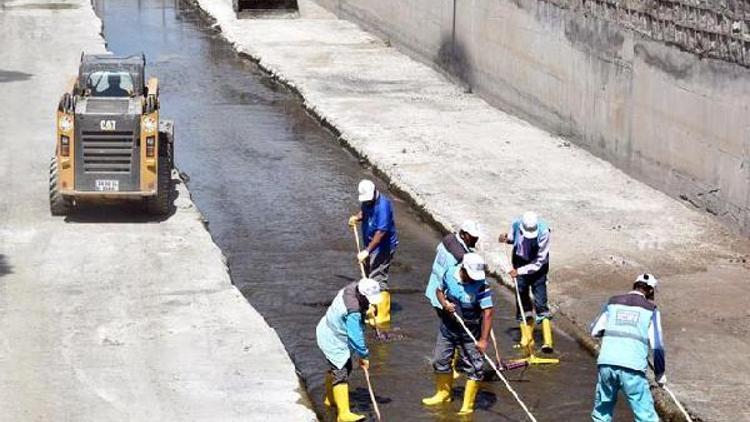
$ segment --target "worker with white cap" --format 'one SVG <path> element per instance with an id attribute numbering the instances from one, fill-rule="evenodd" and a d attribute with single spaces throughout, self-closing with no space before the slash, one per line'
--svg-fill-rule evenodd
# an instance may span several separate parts
<path id="1" fill-rule="evenodd" d="M 636 279 L 631 292 L 610 298 L 597 318 L 592 325 L 591 336 L 602 339 L 597 361 L 598 369 L 598 377 L 592 421 L 608 422 L 612 420 L 618 392 L 622 391 L 629 403 L 635 420 L 639 422 L 658 422 L 658 418 L 646 375 L 648 365 L 649 349 L 653 350 L 654 372 L 658 384 L 662 387 L 666 384 L 664 352 L 660 313 L 653 301 L 658 281 L 652 274 L 641 274 Z"/>
<path id="2" fill-rule="evenodd" d="M 500 234 L 499 242 L 513 244 L 511 262 L 512 268 L 509 272 L 510 276 L 516 279 L 519 292 L 525 315 L 521 316 L 521 311 L 518 303 L 516 316 L 520 324 L 521 334 L 520 346 L 524 349 L 533 345 L 533 335 L 535 323 L 542 323 L 543 342 L 542 351 L 546 353 L 552 353 L 554 349 L 551 325 L 551 314 L 548 306 L 547 295 L 547 277 L 549 270 L 550 229 L 547 223 L 541 219 L 533 212 L 525 212 L 522 217 L 513 220 L 509 232 Z M 536 319 L 533 318 L 530 290 L 533 294 L 534 298 L 533 310 L 536 314 Z"/>
<path id="3" fill-rule="evenodd" d="M 364 244 L 361 252 L 357 255 L 357 259 L 364 264 L 366 275 L 370 278 L 379 282 L 382 292 L 382 302 L 376 306 L 374 321 L 369 317 L 367 322 L 382 326 L 388 324 L 390 320 L 391 297 L 388 289 L 389 269 L 399 243 L 394 216 L 393 206 L 391 200 L 376 189 L 372 181 L 366 179 L 361 181 L 358 186 L 358 197 L 361 207 L 360 212 L 349 218 L 349 226 L 354 227 L 361 222 L 361 231 Z"/>
<path id="4" fill-rule="evenodd" d="M 472 220 L 464 220 L 461 225 L 458 232 L 447 234 L 441 241 L 436 249 L 436 255 L 432 267 L 425 293 L 426 296 L 435 310 L 439 319 L 444 318 L 442 306 L 437 298 L 436 290 L 444 276 L 446 272 L 462 262 L 463 258 L 466 253 L 473 252 L 480 235 L 480 228 L 479 224 Z M 454 373 L 454 378 L 458 378 L 459 374 L 455 369 L 455 364 L 457 359 L 457 355 L 453 359 Z"/>
<path id="5" fill-rule="evenodd" d="M 462 222 L 459 231 L 445 235 L 436 249 L 436 254 L 425 292 L 425 295 L 429 300 L 439 316 L 441 318 L 442 308 L 436 296 L 436 289 L 447 271 L 462 262 L 463 258 L 466 253 L 474 252 L 474 249 L 480 237 L 480 228 L 479 224 L 472 220 L 466 220 Z"/>
<path id="6" fill-rule="evenodd" d="M 483 355 L 487 348 L 492 326 L 493 301 L 491 289 L 485 278 L 485 263 L 483 258 L 475 253 L 466 253 L 463 257 L 462 263 L 455 266 L 445 273 L 436 290 L 436 295 L 441 306 L 444 311 L 437 337 L 434 353 L 433 367 L 435 372 L 436 391 L 434 395 L 421 401 L 426 405 L 437 405 L 450 402 L 452 398 L 452 387 L 454 378 L 452 373 L 452 360 L 455 352 L 458 351 L 460 368 L 467 376 L 463 403 L 458 415 L 467 415 L 473 413 L 476 396 L 483 376 Z M 454 313 L 461 317 L 472 334 L 478 340 L 476 345 L 454 316 Z"/>
<path id="7" fill-rule="evenodd" d="M 342 422 L 360 421 L 364 419 L 363 415 L 350 412 L 348 379 L 352 369 L 351 350 L 359 356 L 359 365 L 365 369 L 369 368 L 369 351 L 365 341 L 363 325 L 365 314 L 370 305 L 377 305 L 382 300 L 382 296 L 379 283 L 374 280 L 365 278 L 347 285 L 338 292 L 326 313 L 321 319 L 317 326 L 316 332 L 317 344 L 327 359 L 330 369 L 326 376 L 326 392 L 325 405 L 337 407 L 337 421 Z"/>

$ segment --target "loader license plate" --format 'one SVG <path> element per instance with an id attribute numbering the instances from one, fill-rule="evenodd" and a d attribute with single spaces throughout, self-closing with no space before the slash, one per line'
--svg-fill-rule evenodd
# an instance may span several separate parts
<path id="1" fill-rule="evenodd" d="M 95 182 L 95 190 L 100 192 L 104 192 L 119 191 L 119 180 L 100 179 L 96 179 Z"/>

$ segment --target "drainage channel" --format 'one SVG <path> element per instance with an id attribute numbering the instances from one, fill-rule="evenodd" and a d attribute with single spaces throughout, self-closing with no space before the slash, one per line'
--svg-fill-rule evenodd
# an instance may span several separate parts
<path id="1" fill-rule="evenodd" d="M 146 53 L 149 75 L 160 77 L 162 115 L 176 121 L 176 160 L 179 168 L 190 176 L 188 184 L 194 200 L 209 222 L 210 234 L 229 259 L 233 282 L 280 336 L 293 361 L 321 420 L 335 420 L 334 414 L 322 404 L 325 361 L 315 344 L 315 326 L 338 289 L 357 277 L 352 237 L 345 220 L 357 207 L 355 191 L 359 178 L 373 176 L 304 110 L 298 98 L 241 57 L 200 19 L 196 10 L 176 0 L 94 0 L 97 12 L 103 21 L 108 48 L 118 54 Z M 434 388 L 430 363 L 438 321 L 422 293 L 440 234 L 426 223 L 404 202 L 396 199 L 396 218 L 402 242 L 392 272 L 394 327 L 398 327 L 405 338 L 387 343 L 369 342 L 372 350 L 371 372 L 381 411 L 387 420 L 454 420 L 461 398 L 463 381 L 458 381 L 453 405 L 429 410 L 421 405 L 420 398 L 432 394 Z M 557 335 L 557 348 L 563 364 L 509 373 L 509 378 L 539 420 L 588 420 L 595 386 L 595 365 L 591 356 L 569 337 Z M 500 382 L 486 382 L 479 395 L 474 420 L 524 420 L 524 414 Z M 510 358 L 518 332 L 513 318 L 513 298 L 503 290 L 497 294 L 495 328 L 503 355 Z M 373 415 L 364 379 L 356 370 L 351 383 L 353 410 Z M 628 420 L 630 414 L 622 408 L 618 420 Z"/>

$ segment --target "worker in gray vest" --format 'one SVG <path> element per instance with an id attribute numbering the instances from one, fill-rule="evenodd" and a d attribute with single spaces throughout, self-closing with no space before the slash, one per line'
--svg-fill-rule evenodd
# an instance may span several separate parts
<path id="1" fill-rule="evenodd" d="M 359 356 L 359 365 L 365 369 L 369 368 L 369 350 L 365 342 L 364 327 L 365 314 L 369 306 L 379 304 L 382 299 L 380 284 L 374 280 L 365 278 L 357 282 L 352 282 L 339 291 L 325 314 L 317 325 L 316 332 L 317 344 L 326 357 L 330 369 L 326 377 L 326 392 L 325 405 L 337 407 L 337 422 L 351 422 L 363 420 L 364 416 L 350 412 L 349 397 L 348 379 L 352 369 L 352 350 Z"/>
<path id="2" fill-rule="evenodd" d="M 542 352 L 549 353 L 554 352 L 551 324 L 551 314 L 548 306 L 547 293 L 547 276 L 549 271 L 550 229 L 548 224 L 533 212 L 525 212 L 522 217 L 513 220 L 509 232 L 500 234 L 499 241 L 513 245 L 511 262 L 513 267 L 509 273 L 511 277 L 516 279 L 518 289 L 525 315 L 521 315 L 519 304 L 517 304 L 517 318 L 520 324 L 521 336 L 520 347 L 525 348 L 533 344 L 533 334 L 535 323 L 541 324 L 543 337 Z M 533 309 L 530 297 L 530 291 L 534 297 Z M 536 320 L 532 317 L 536 313 Z"/>

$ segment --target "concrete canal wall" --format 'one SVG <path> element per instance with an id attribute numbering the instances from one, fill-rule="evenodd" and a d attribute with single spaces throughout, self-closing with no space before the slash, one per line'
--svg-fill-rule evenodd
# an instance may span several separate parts
<path id="1" fill-rule="evenodd" d="M 602 0 L 320 0 L 321 4 L 339 16 L 354 21 L 388 40 L 391 44 L 457 78 L 490 103 L 572 141 L 612 163 L 630 175 L 719 218 L 735 230 L 750 235 L 750 69 L 750 36 L 748 30 L 748 3 L 741 2 L 721 3 L 713 0 L 688 3 L 675 0 L 617 2 Z"/>

